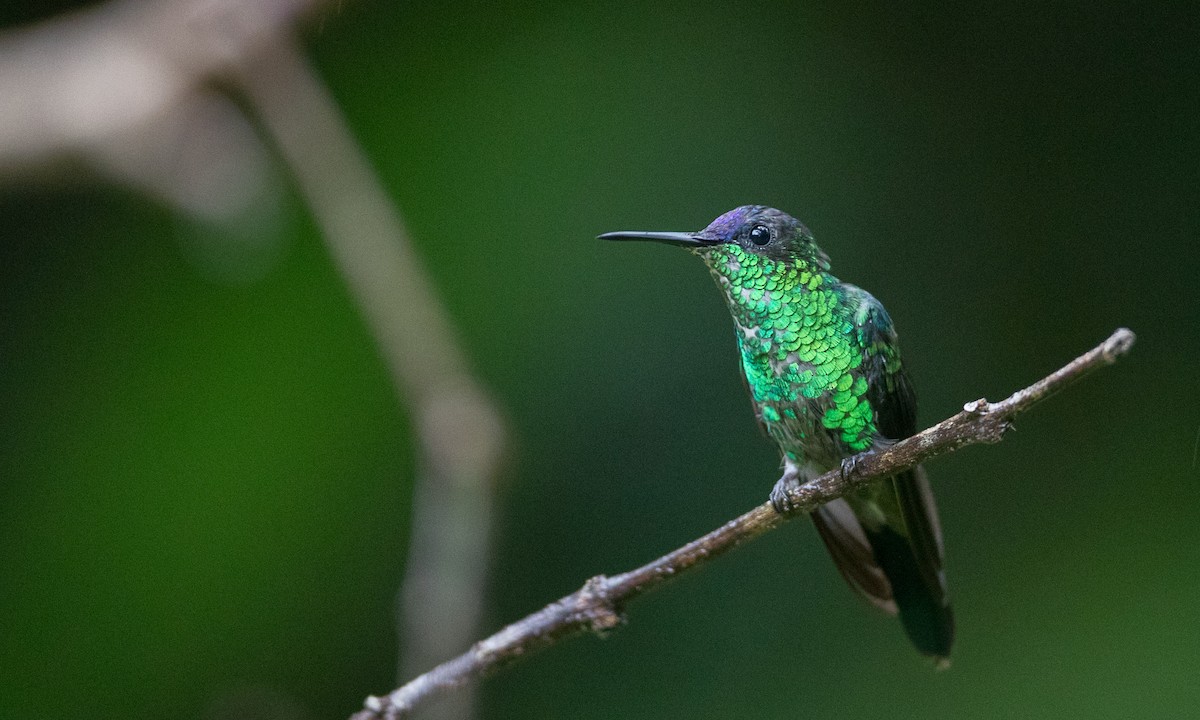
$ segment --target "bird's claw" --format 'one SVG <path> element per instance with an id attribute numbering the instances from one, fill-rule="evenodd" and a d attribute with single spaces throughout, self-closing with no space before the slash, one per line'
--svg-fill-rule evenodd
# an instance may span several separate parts
<path id="1" fill-rule="evenodd" d="M 790 496 L 790 492 L 800 486 L 799 478 L 794 475 L 786 474 L 777 481 L 769 496 L 771 504 L 777 513 L 782 514 L 787 514 L 796 508 Z"/>
<path id="2" fill-rule="evenodd" d="M 854 472 L 857 466 L 859 455 L 854 455 L 844 458 L 842 458 L 840 464 L 840 473 L 842 481 L 848 481 L 850 477 Z"/>

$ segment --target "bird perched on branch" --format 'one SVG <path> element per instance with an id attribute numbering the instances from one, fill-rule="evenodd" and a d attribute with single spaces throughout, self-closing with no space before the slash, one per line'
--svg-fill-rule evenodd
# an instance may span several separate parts
<path id="1" fill-rule="evenodd" d="M 778 512 L 789 511 L 788 491 L 821 473 L 840 467 L 844 472 L 857 454 L 881 449 L 916 432 L 916 398 L 901 360 L 895 328 L 881 303 L 867 292 L 832 276 L 828 256 L 816 245 L 810 230 L 792 216 L 773 208 L 751 204 L 725 213 L 700 232 L 611 232 L 600 239 L 656 241 L 686 247 L 704 260 L 724 295 L 734 321 L 743 374 L 759 421 L 782 451 L 784 472 L 769 496 Z M 942 666 L 947 664 L 955 630 L 943 570 L 942 535 L 933 496 L 922 469 L 918 467 L 824 505 L 810 515 L 841 574 L 851 587 L 876 606 L 899 617 L 914 646 Z"/>

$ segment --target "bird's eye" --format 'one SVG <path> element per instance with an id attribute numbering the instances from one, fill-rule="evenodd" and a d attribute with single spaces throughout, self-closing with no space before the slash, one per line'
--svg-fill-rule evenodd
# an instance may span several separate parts
<path id="1" fill-rule="evenodd" d="M 750 240 L 756 245 L 762 246 L 768 244 L 771 239 L 771 233 L 769 228 L 764 225 L 755 225 L 749 233 Z"/>

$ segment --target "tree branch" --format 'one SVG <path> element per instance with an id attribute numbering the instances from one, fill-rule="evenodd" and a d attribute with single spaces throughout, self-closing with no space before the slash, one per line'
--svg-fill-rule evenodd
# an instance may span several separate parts
<path id="1" fill-rule="evenodd" d="M 1099 345 L 1048 376 L 994 404 L 982 399 L 967 403 L 961 412 L 881 452 L 862 455 L 843 472 L 836 470 L 825 473 L 789 493 L 794 507 L 786 516 L 778 513 L 766 502 L 704 536 L 635 570 L 611 577 L 601 575 L 588 580 L 581 589 L 476 643 L 465 653 L 424 673 L 386 696 L 366 698 L 365 709 L 352 716 L 351 720 L 373 720 L 405 717 L 430 697 L 457 687 L 560 640 L 587 630 L 601 633 L 621 624 L 624 604 L 688 570 L 852 490 L 913 467 L 932 458 L 972 444 L 999 442 L 1014 417 L 1095 369 L 1112 364 L 1130 350 L 1135 340 L 1134 332 L 1122 327 Z"/>
<path id="2" fill-rule="evenodd" d="M 283 31 L 263 37 L 232 74 L 251 108 L 275 141 L 316 219 L 335 262 L 357 302 L 387 362 L 400 395 L 411 407 L 422 451 L 413 491 L 412 531 L 404 579 L 397 600 L 400 677 L 448 658 L 475 637 L 483 610 L 495 490 L 503 465 L 505 430 L 501 412 L 473 373 L 448 315 L 412 246 L 398 209 L 391 203 L 327 89 L 305 58 L 296 39 Z M 470 694 L 461 692 L 426 718 L 466 718 L 472 715 Z"/>
<path id="3" fill-rule="evenodd" d="M 409 239 L 398 209 L 387 195 L 325 84 L 307 61 L 294 31 L 299 20 L 332 3 L 322 0 L 111 0 L 19 29 L 0 29 L 0 184 L 91 179 L 90 169 L 146 192 L 185 215 L 214 225 L 237 238 L 231 260 L 202 260 L 223 279 L 247 277 L 246 248 L 271 246 L 281 184 L 265 145 L 247 115 L 276 143 L 284 169 L 291 173 L 389 369 L 398 396 L 410 409 L 420 449 L 413 487 L 411 538 L 403 583 L 396 597 L 400 678 L 452 656 L 475 637 L 483 609 L 493 521 L 493 502 L 507 446 L 503 413 L 473 373 L 452 322 Z M 467 718 L 472 714 L 470 694 L 459 692 L 427 718 Z M 230 101 L 230 92 L 240 93 L 241 104 Z"/>

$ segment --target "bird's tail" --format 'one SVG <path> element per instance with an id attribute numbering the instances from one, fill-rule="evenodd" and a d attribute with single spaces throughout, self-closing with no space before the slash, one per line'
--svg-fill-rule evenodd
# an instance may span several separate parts
<path id="1" fill-rule="evenodd" d="M 947 664 L 954 637 L 954 621 L 942 568 L 943 556 L 941 531 L 933 498 L 923 471 L 919 468 L 884 482 L 894 485 L 900 516 L 879 527 L 867 527 L 860 523 L 845 500 L 834 501 L 818 509 L 812 517 L 839 570 L 853 588 L 878 607 L 898 615 L 908 636 L 919 651 L 935 658 L 941 667 Z"/>

